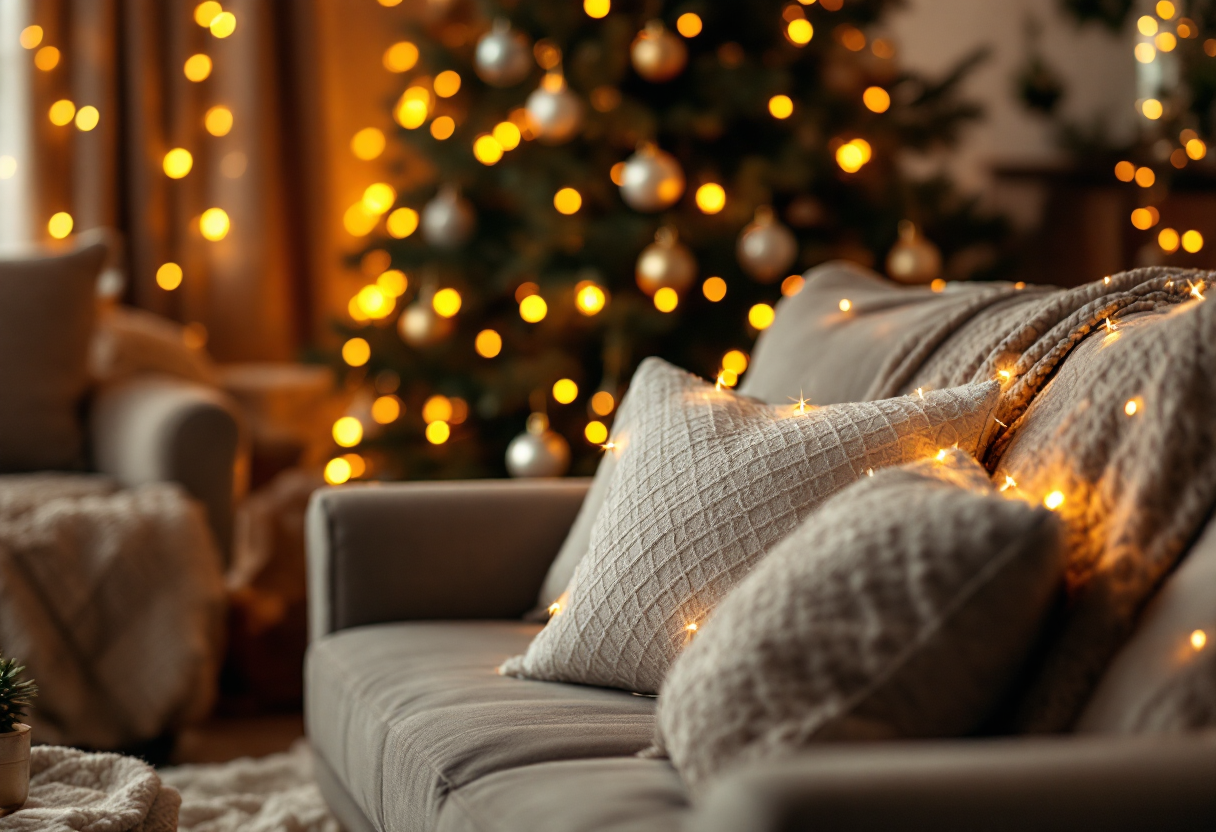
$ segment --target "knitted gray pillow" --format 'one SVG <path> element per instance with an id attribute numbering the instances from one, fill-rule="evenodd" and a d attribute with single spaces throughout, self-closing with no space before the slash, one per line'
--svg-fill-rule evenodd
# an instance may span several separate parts
<path id="1" fill-rule="evenodd" d="M 1024 659 L 1063 580 L 1057 518 L 1044 508 L 996 493 L 981 466 L 957 451 L 940 460 L 927 460 L 880 472 L 833 497 L 791 534 L 728 596 L 675 663 L 662 688 L 657 715 L 657 742 L 691 787 L 723 768 L 790 752 L 816 741 L 960 736 L 976 729 L 997 703 Z"/>
<path id="2" fill-rule="evenodd" d="M 615 421 L 611 452 L 619 455 L 604 504 L 593 526 L 590 549 L 575 571 L 566 605 L 532 641 L 525 655 L 508 660 L 499 672 L 526 678 L 617 687 L 641 693 L 656 693 L 671 662 L 721 597 L 747 573 L 761 555 L 789 532 L 827 497 L 874 469 L 927 457 L 954 445 L 975 454 L 986 434 L 1000 387 L 993 382 L 875 402 L 840 404 L 820 408 L 766 405 L 714 386 L 653 357 L 640 366 Z"/>

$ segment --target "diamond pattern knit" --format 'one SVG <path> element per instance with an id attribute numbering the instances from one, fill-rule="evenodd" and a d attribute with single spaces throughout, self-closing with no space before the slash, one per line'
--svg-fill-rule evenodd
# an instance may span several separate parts
<path id="1" fill-rule="evenodd" d="M 525 655 L 508 660 L 499 672 L 526 678 L 617 687 L 641 693 L 657 693 L 668 668 L 692 634 L 689 627 L 703 622 L 718 602 L 768 550 L 829 496 L 875 469 L 921 459 L 953 445 L 974 454 L 980 451 L 1000 389 L 994 381 L 883 401 L 832 405 L 822 408 L 766 405 L 716 387 L 653 357 L 642 363 L 618 414 L 610 453 L 618 454 L 618 466 L 591 535 L 591 548 L 574 573 L 567 604 L 535 638 Z"/>

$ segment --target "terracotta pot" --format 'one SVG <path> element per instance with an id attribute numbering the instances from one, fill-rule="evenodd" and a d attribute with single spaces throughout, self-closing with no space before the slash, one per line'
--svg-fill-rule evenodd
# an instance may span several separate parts
<path id="1" fill-rule="evenodd" d="M 30 726 L 18 723 L 14 731 L 0 735 L 0 816 L 9 814 L 21 808 L 27 800 L 29 783 L 30 737 L 31 731 Z"/>

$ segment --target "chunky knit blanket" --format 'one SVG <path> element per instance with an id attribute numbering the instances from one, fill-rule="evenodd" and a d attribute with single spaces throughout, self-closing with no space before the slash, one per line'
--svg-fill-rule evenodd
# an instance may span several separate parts
<path id="1" fill-rule="evenodd" d="M 984 461 L 1000 485 L 1012 484 L 1031 500 L 1059 490 L 1066 500 L 1059 511 L 1068 528 L 1067 602 L 1017 711 L 1016 727 L 1036 732 L 1067 729 L 1104 667 L 1131 630 L 1141 608 L 1198 535 L 1216 503 L 1216 301 L 1203 298 L 1216 273 L 1156 267 L 1129 271 L 1068 291 L 1000 285 L 973 288 L 942 306 L 947 311 L 936 321 L 906 332 L 867 394 L 874 399 L 992 379 L 1002 380 L 1002 395 L 996 411 L 997 432 Z"/>
<path id="2" fill-rule="evenodd" d="M 90 475 L 40 474 L 0 476 L 0 646 L 6 655 L 19 656 L 42 691 L 30 719 L 35 741 L 112 749 L 147 740 L 205 713 L 212 703 L 220 658 L 223 588 L 220 559 L 201 510 L 177 485 L 159 483 L 125 490 L 106 478 Z"/>

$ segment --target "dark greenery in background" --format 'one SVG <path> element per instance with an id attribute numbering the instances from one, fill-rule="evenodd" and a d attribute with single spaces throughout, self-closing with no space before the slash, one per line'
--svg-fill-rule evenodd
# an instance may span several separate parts
<path id="1" fill-rule="evenodd" d="M 477 235 L 454 252 L 429 247 L 418 232 L 404 240 L 373 238 L 367 249 L 385 248 L 411 281 L 400 308 L 412 301 L 424 278 L 459 289 L 464 301 L 453 332 L 434 347 L 413 348 L 400 341 L 393 320 L 342 330 L 369 339 L 373 357 L 364 369 L 343 368 L 353 382 L 399 377 L 406 415 L 363 446 L 384 454 L 383 475 L 411 478 L 501 475 L 506 445 L 524 429 L 527 414 L 544 399 L 553 426 L 570 440 L 576 473 L 592 472 L 600 454 L 582 436 L 592 392 L 608 388 L 618 399 L 639 359 L 655 353 L 706 377 L 715 374 L 727 349 L 752 350 L 747 311 L 756 302 L 777 303 L 780 281 L 765 286 L 745 276 L 735 257 L 736 238 L 760 205 L 770 205 L 798 237 L 800 252 L 792 273 L 841 256 L 881 268 L 902 219 L 913 219 L 942 251 L 948 279 L 997 276 L 1009 237 L 1003 220 L 982 215 L 945 180 L 913 181 L 900 170 L 901 153 L 948 148 L 982 111 L 959 96 L 959 83 L 982 56 L 970 56 L 946 78 L 932 81 L 898 69 L 898 58 L 879 58 L 872 47 L 883 15 L 898 4 L 889 0 L 851 0 L 838 10 L 761 0 L 726 3 L 614 1 L 606 19 L 591 19 L 576 0 L 455 4 L 445 15 L 401 32 L 421 48 L 422 58 L 402 82 L 453 68 L 464 80 L 460 91 L 431 114 L 454 116 L 457 132 L 447 141 L 434 140 L 426 128 L 399 131 L 391 140 L 407 144 L 409 163 L 401 165 L 398 204 L 419 208 L 445 184 L 457 185 L 477 210 Z M 475 43 L 497 17 L 506 17 L 535 42 L 545 37 L 562 49 L 566 80 L 584 101 L 604 85 L 620 90 L 620 104 L 607 113 L 586 106 L 584 128 L 574 140 L 556 147 L 526 141 L 490 168 L 474 160 L 472 142 L 523 104 L 543 75 L 539 67 L 514 88 L 497 89 L 480 82 L 472 67 Z M 678 159 L 688 182 L 678 204 L 655 216 L 627 208 L 608 172 L 643 140 L 651 140 Z M 635 260 L 663 224 L 673 226 L 698 259 L 698 280 L 672 314 L 661 314 L 635 286 Z M 630 43 L 647 22 L 658 17 L 672 32 L 683 12 L 700 14 L 704 31 L 685 42 L 690 58 L 681 75 L 666 83 L 646 82 L 630 66 Z M 441 447 L 424 442 L 421 403 L 435 392 L 469 401 L 469 417 Z M 589 277 L 608 289 L 611 302 L 595 317 L 583 317 L 573 306 L 574 284 Z M 525 280 L 537 283 L 550 311 L 538 325 L 521 321 L 513 292 Z M 873 159 L 856 174 L 842 173 L 833 153 L 840 142 L 864 137 L 873 147 Z M 703 181 L 718 181 L 728 193 L 725 211 L 709 217 L 696 210 L 692 194 Z M 785 40 L 784 6 L 796 5 L 814 25 L 814 38 L 802 49 Z M 474 336 L 488 326 L 500 332 L 505 343 L 498 358 L 486 360 L 474 353 Z M 872 84 L 891 91 L 890 111 L 878 115 L 864 108 L 861 93 Z M 564 217 L 553 208 L 554 193 L 567 185 L 582 193 L 579 213 Z M 557 405 L 547 391 L 562 376 L 578 381 L 580 397 L 571 405 Z M 711 274 L 723 277 L 730 288 L 720 304 L 705 300 L 699 283 Z M 794 99 L 793 117 L 779 121 L 768 114 L 767 99 L 780 92 Z M 842 44 L 854 28 L 866 33 L 866 48 L 853 52 Z"/>

